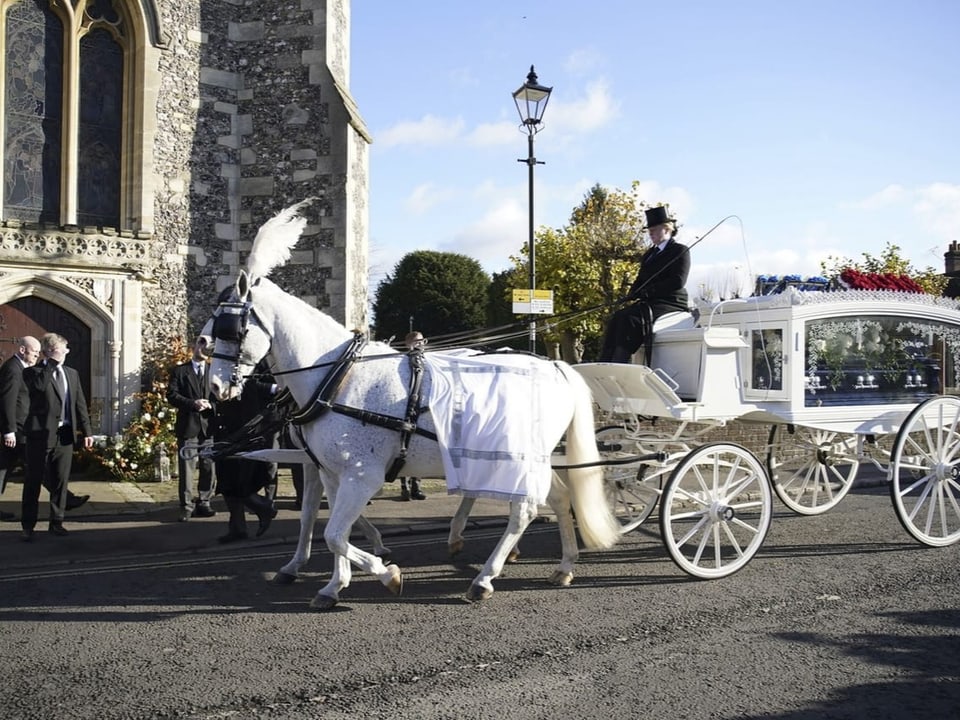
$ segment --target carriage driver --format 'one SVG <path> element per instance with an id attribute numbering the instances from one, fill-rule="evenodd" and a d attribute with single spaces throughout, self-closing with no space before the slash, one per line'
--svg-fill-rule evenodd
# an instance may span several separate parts
<path id="1" fill-rule="evenodd" d="M 599 361 L 606 362 L 629 363 L 632 355 L 652 339 L 653 322 L 665 313 L 689 311 L 689 299 L 685 288 L 690 268 L 689 248 L 674 240 L 677 230 L 676 220 L 668 215 L 666 207 L 658 206 L 645 210 L 647 227 L 652 247 L 643 254 L 639 271 L 626 299 L 627 304 L 612 315 L 607 327 Z"/>

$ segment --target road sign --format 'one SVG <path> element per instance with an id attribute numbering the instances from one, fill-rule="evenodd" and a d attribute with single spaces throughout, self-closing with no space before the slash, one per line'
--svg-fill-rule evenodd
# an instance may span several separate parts
<path id="1" fill-rule="evenodd" d="M 553 290 L 534 290 L 532 302 L 531 301 L 531 289 L 514 289 L 512 292 L 512 312 L 515 314 L 553 314 Z"/>

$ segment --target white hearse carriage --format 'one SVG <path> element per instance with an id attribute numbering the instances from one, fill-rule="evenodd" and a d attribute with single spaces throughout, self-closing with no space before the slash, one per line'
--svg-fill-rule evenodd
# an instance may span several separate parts
<path id="1" fill-rule="evenodd" d="M 883 291 L 806 292 L 789 286 L 783 293 L 699 305 L 694 314 L 676 314 L 657 320 L 650 365 L 597 363 L 575 366 L 588 382 L 606 424 L 596 433 L 625 532 L 644 522 L 659 501 L 661 531 L 669 553 L 682 569 L 699 578 L 725 577 L 744 566 L 762 545 L 772 514 L 772 490 L 793 512 L 818 514 L 836 505 L 852 486 L 861 462 L 867 461 L 886 472 L 895 511 L 907 532 L 920 542 L 937 547 L 960 540 L 960 400 L 957 396 L 956 360 L 960 354 L 960 303 L 924 294 Z M 718 436 L 717 429 L 736 421 L 740 430 L 766 438 L 763 461 L 739 443 L 703 441 Z"/>

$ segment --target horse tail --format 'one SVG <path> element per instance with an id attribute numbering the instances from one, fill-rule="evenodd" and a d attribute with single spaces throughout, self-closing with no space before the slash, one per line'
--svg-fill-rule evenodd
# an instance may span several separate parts
<path id="1" fill-rule="evenodd" d="M 567 474 L 567 483 L 573 508 L 582 539 L 586 547 L 593 549 L 608 548 L 615 544 L 620 535 L 620 529 L 604 489 L 603 469 L 599 464 L 600 456 L 596 443 L 592 397 L 590 390 L 583 378 L 571 368 L 564 368 L 564 373 L 571 386 L 574 403 L 573 415 L 566 434 L 567 465 L 594 463 L 591 467 L 568 469 Z"/>

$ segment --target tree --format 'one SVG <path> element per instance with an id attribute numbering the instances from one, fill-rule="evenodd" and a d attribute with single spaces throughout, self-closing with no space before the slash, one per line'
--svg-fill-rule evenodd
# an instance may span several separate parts
<path id="1" fill-rule="evenodd" d="M 862 253 L 863 262 L 857 262 L 849 258 L 830 256 L 821 262 L 821 271 L 826 278 L 838 277 L 845 268 L 871 273 L 891 273 L 895 275 L 906 275 L 918 283 L 926 293 L 938 296 L 942 295 L 949 279 L 930 265 L 923 270 L 914 269 L 909 260 L 901 256 L 902 248 L 888 242 L 878 258 L 868 253 Z"/>
<path id="2" fill-rule="evenodd" d="M 407 254 L 397 264 L 392 275 L 388 275 L 378 284 L 373 305 L 377 338 L 405 337 L 412 325 L 429 339 L 482 328 L 487 321 L 488 290 L 491 280 L 476 260 L 460 254 L 424 250 Z"/>
<path id="3" fill-rule="evenodd" d="M 617 301 L 625 295 L 634 277 L 641 256 L 646 248 L 640 240 L 645 229 L 645 210 L 648 204 L 638 198 L 638 183 L 634 181 L 629 192 L 594 185 L 571 214 L 569 224 L 561 229 L 540 228 L 535 237 L 537 284 L 540 289 L 554 289 L 554 313 L 565 318 L 557 322 L 543 324 L 538 334 L 548 348 L 548 355 L 578 362 L 585 356 L 596 353 L 607 320 Z M 513 287 L 522 288 L 528 286 L 527 263 L 528 251 L 525 247 L 520 256 L 510 257 L 515 266 L 512 271 Z"/>

